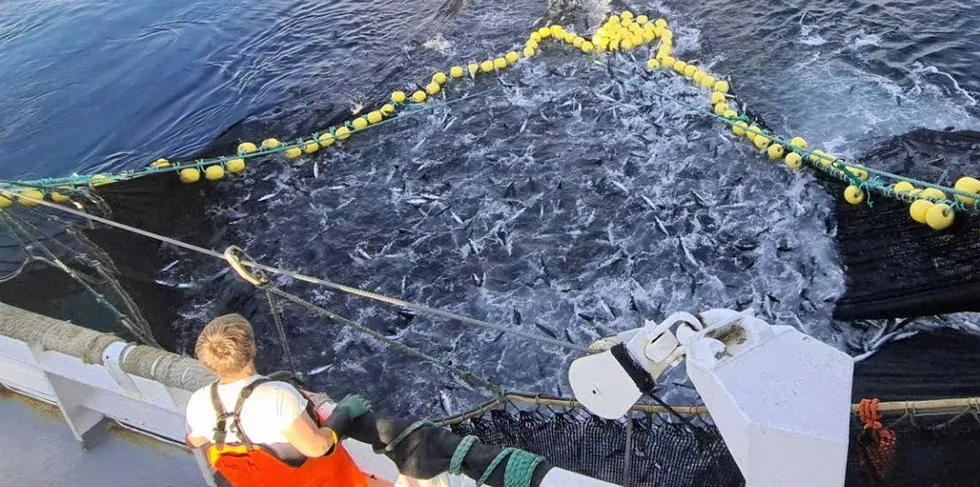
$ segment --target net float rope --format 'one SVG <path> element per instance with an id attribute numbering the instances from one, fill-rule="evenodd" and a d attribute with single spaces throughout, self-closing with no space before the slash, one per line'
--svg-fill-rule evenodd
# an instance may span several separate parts
<path id="1" fill-rule="evenodd" d="M 192 184 L 202 180 L 215 181 L 246 171 L 246 161 L 281 154 L 287 159 L 295 159 L 337 145 L 360 133 L 400 119 L 483 95 L 495 88 L 436 103 L 430 103 L 452 84 L 469 77 L 474 80 L 504 71 L 538 54 L 545 42 L 564 44 L 581 53 L 592 57 L 631 51 L 651 45 L 650 58 L 644 63 L 649 74 L 666 71 L 685 78 L 706 91 L 710 109 L 694 105 L 657 90 L 647 89 L 654 94 L 727 124 L 735 135 L 743 138 L 772 160 L 781 161 L 790 169 L 797 170 L 806 165 L 843 181 L 847 185 L 842 194 L 847 203 L 872 205 L 871 193 L 909 203 L 910 218 L 935 230 L 944 230 L 953 225 L 957 212 L 980 213 L 980 179 L 964 175 L 951 187 L 899 175 L 851 162 L 819 149 L 812 149 L 804 138 L 780 136 L 737 111 L 730 82 L 707 72 L 694 63 L 675 58 L 673 47 L 674 34 L 666 20 L 624 11 L 612 15 L 588 38 L 559 25 L 550 25 L 534 29 L 523 44 L 497 57 L 454 66 L 435 73 L 413 90 L 394 91 L 387 102 L 338 126 L 286 143 L 270 137 L 260 143 L 240 142 L 235 155 L 174 163 L 164 158 L 158 159 L 145 168 L 112 174 L 79 175 L 23 181 L 0 181 L 0 188 L 16 191 L 21 196 L 0 196 L 0 210 L 12 206 L 15 201 L 25 206 L 36 206 L 36 200 L 44 199 L 63 204 L 91 189 L 116 182 L 166 172 L 175 172 L 183 183 Z"/>

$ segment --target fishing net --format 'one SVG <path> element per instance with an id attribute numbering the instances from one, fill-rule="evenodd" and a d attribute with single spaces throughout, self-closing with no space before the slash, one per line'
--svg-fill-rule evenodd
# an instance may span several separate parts
<path id="1" fill-rule="evenodd" d="M 643 486 L 735 486 L 743 484 L 742 478 L 717 429 L 701 416 L 692 417 L 688 425 L 666 415 L 654 414 L 634 415 L 631 426 L 624 420 L 606 420 L 592 415 L 581 409 L 549 406 L 530 409 L 512 403 L 454 425 L 452 429 L 460 435 L 476 435 L 486 444 L 514 446 L 544 456 L 555 466 L 620 485 Z"/>
<path id="2" fill-rule="evenodd" d="M 122 230 L 91 223 L 81 218 L 42 207 L 29 208 L 17 205 L 0 213 L 0 301 L 29 311 L 80 324 L 101 331 L 117 333 L 124 338 L 173 350 L 180 309 L 188 297 L 187 290 L 158 281 L 160 270 L 179 258 L 179 254 L 159 242 Z M 209 187 L 183 185 L 176 178 L 159 175 L 102 186 L 90 191 L 87 197 L 76 198 L 75 208 L 125 224 L 192 243 L 202 243 L 217 233 L 207 222 L 206 210 L 211 201 Z"/>
<path id="3" fill-rule="evenodd" d="M 605 420 L 573 407 L 533 405 L 535 398 L 527 396 L 527 403 L 510 402 L 480 413 L 467 415 L 453 421 L 452 429 L 460 435 L 475 435 L 488 444 L 514 446 L 545 456 L 556 466 L 619 485 L 638 486 L 742 486 L 744 481 L 720 434 L 707 416 L 688 416 L 688 424 L 667 413 L 634 413 L 631 426 L 624 420 Z M 899 417 L 893 416 L 874 429 L 868 428 L 855 416 L 851 433 L 846 486 L 909 485 L 914 486 L 980 485 L 980 410 L 974 402 L 943 413 L 907 411 Z"/>
<path id="4" fill-rule="evenodd" d="M 221 263 L 203 262 L 201 258 L 184 254 L 147 238 L 69 218 L 48 208 L 26 209 L 16 205 L 2 214 L 38 226 L 38 231 L 19 232 L 0 227 L 0 299 L 15 306 L 88 325 L 117 320 L 96 310 L 101 307 L 63 269 L 34 262 L 26 266 L 25 244 L 35 248 L 46 243 L 57 251 L 56 240 L 68 245 L 76 256 L 100 262 L 113 278 L 97 277 L 106 284 L 99 292 L 136 323 L 143 319 L 142 335 L 148 328 L 159 343 L 172 351 L 184 331 L 176 325 L 181 305 L 192 299 L 191 290 L 159 282 L 160 270 L 180 259 L 187 282 L 200 281 L 200 277 L 220 271 Z M 835 316 L 842 320 L 925 316 L 980 309 L 980 239 L 977 234 L 978 220 L 961 212 L 952 228 L 940 233 L 910 220 L 907 204 L 882 197 L 873 198 L 873 207 L 846 204 L 841 196 L 842 184 L 817 177 L 836 198 L 835 221 L 837 246 L 845 272 L 846 292 L 836 303 Z M 227 185 L 183 184 L 172 174 L 167 173 L 101 186 L 91 191 L 99 205 L 88 205 L 87 210 L 145 230 L 192 243 L 219 248 L 227 243 L 226 234 L 234 228 L 216 228 L 207 213 L 250 196 L 228 193 Z M 975 148 L 980 142 L 977 132 L 952 132 L 921 130 L 886 140 L 860 160 L 870 166 L 947 185 L 974 167 Z M 209 152 L 220 153 L 233 147 L 235 134 L 227 134 Z M 253 308 L 262 305 L 246 297 L 225 296 L 222 301 Z M 76 259 L 71 267 L 86 265 Z M 73 233 L 64 232 L 66 227 L 74 227 Z"/>
<path id="5" fill-rule="evenodd" d="M 896 418 L 882 420 L 881 428 L 865 428 L 856 417 L 852 431 L 847 474 L 847 485 L 864 487 L 895 486 L 980 486 L 980 410 L 975 402 L 957 411 L 942 413 L 924 413 L 911 410 Z"/>
<path id="6" fill-rule="evenodd" d="M 836 243 L 845 272 L 846 294 L 836 303 L 835 316 L 840 319 L 914 317 L 965 311 L 980 311 L 980 239 L 978 218 L 965 213 L 958 213 L 953 228 L 940 232 L 910 220 L 908 203 L 886 198 L 874 198 L 870 208 L 866 205 L 849 205 L 838 195 L 835 207 L 837 226 Z M 940 132 L 923 129 L 886 141 L 870 152 L 863 162 L 869 166 L 942 184 L 952 184 L 960 176 L 976 169 L 976 147 L 980 146 L 980 132 Z M 838 181 L 823 180 L 822 184 L 832 194 L 840 195 L 843 189 Z"/>

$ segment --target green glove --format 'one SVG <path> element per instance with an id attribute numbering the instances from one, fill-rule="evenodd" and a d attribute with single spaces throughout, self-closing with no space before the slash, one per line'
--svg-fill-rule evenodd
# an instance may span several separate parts
<path id="1" fill-rule="evenodd" d="M 339 402 L 331 413 L 324 425 L 332 430 L 337 434 L 338 438 L 343 438 L 350 429 L 353 421 L 371 411 L 371 403 L 366 399 L 356 394 L 347 396 Z"/>
<path id="2" fill-rule="evenodd" d="M 351 419 L 355 419 L 364 415 L 372 410 L 372 405 L 370 401 L 357 394 L 345 396 L 336 406 L 334 412 L 335 413 L 339 410 L 344 410 Z"/>

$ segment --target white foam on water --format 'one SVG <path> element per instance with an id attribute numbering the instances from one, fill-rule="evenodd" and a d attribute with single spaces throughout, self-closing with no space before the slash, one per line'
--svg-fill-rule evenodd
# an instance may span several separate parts
<path id="1" fill-rule="evenodd" d="M 799 20 L 800 32 L 798 43 L 809 46 L 820 46 L 826 44 L 828 41 L 819 34 L 817 25 L 807 24 L 805 22 L 807 12 L 804 12 Z"/>
<path id="2" fill-rule="evenodd" d="M 857 35 L 847 43 L 852 49 L 857 50 L 867 47 L 875 47 L 880 46 L 882 40 L 880 34 L 870 33 L 862 33 Z"/>
<path id="3" fill-rule="evenodd" d="M 868 142 L 902 134 L 917 128 L 943 129 L 947 127 L 970 129 L 980 127 L 980 122 L 965 108 L 976 103 L 972 97 L 962 96 L 961 101 L 950 97 L 943 88 L 931 83 L 926 75 L 913 76 L 914 86 L 905 87 L 888 78 L 866 72 L 830 56 L 815 56 L 788 68 L 790 82 L 769 84 L 769 101 L 785 108 L 788 113 L 780 130 L 806 138 L 812 145 L 853 157 L 868 149 Z M 928 70 L 922 70 L 922 74 L 933 74 Z"/>
<path id="4" fill-rule="evenodd" d="M 912 76 L 917 82 L 917 87 L 921 87 L 923 84 L 934 89 L 940 89 L 938 85 L 928 83 L 926 80 L 931 79 L 935 80 L 937 76 L 943 81 L 950 83 L 953 91 L 950 95 L 951 100 L 955 102 L 962 102 L 964 106 L 975 107 L 978 102 L 975 94 L 963 88 L 959 83 L 954 76 L 941 70 L 934 66 L 925 64 L 917 61 L 913 66 Z"/>
<path id="5" fill-rule="evenodd" d="M 451 44 L 441 32 L 436 34 L 421 45 L 426 49 L 432 50 L 440 53 L 445 54 L 449 51 Z"/>

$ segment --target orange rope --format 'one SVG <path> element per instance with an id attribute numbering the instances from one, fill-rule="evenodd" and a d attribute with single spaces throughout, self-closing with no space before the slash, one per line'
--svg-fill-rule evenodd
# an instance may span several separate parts
<path id="1" fill-rule="evenodd" d="M 882 415 L 878 408 L 879 403 L 879 399 L 875 398 L 873 399 L 862 399 L 859 404 L 858 410 L 860 419 L 864 425 L 865 429 L 879 430 L 883 428 L 881 421 Z"/>
<path id="2" fill-rule="evenodd" d="M 858 406 L 859 417 L 864 426 L 864 431 L 858 441 L 858 453 L 861 464 L 868 468 L 878 481 L 883 481 L 890 471 L 895 454 L 897 440 L 893 432 L 881 423 L 882 414 L 879 409 L 879 399 L 862 399 Z"/>

